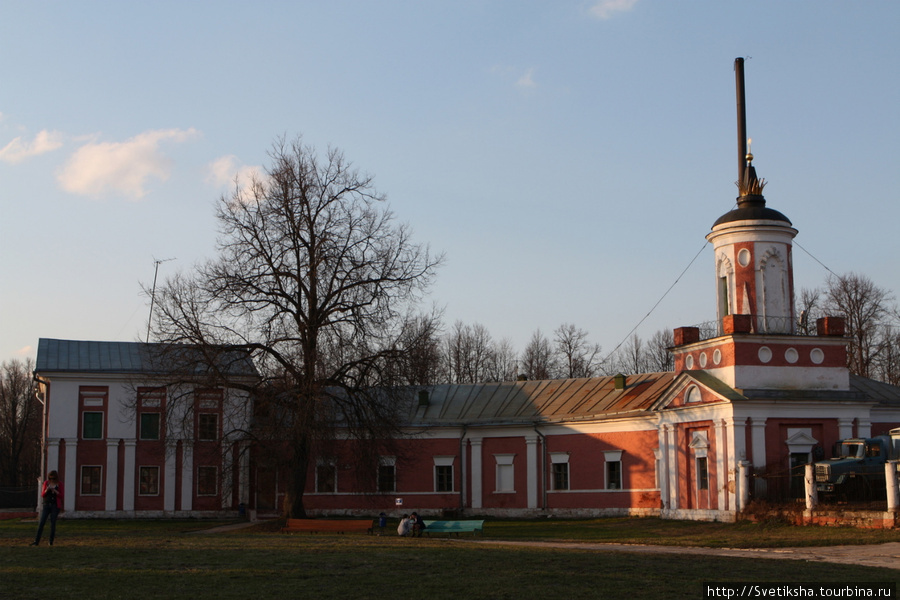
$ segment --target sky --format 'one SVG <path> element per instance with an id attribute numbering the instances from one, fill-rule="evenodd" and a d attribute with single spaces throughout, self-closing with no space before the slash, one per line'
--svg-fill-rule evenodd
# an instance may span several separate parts
<path id="1" fill-rule="evenodd" d="M 426 303 L 443 307 L 445 324 L 480 324 L 521 351 L 537 329 L 549 337 L 562 323 L 573 323 L 609 353 L 626 338 L 715 319 L 715 278 L 712 248 L 704 239 L 716 219 L 735 205 L 737 175 L 734 58 L 745 57 L 747 129 L 768 205 L 788 216 L 795 227 L 795 289 L 822 287 L 828 274 L 861 273 L 895 294 L 900 293 L 900 199 L 897 160 L 900 125 L 900 1 L 817 0 L 738 2 L 687 0 L 228 1 L 80 2 L 0 0 L 0 361 L 35 357 L 38 338 L 138 341 L 146 337 L 150 303 L 141 286 L 151 286 L 158 260 L 160 281 L 216 255 L 215 204 L 237 176 L 264 169 L 274 140 L 298 137 L 321 152 L 336 147 L 385 194 L 398 220 L 412 226 L 416 240 L 447 256 Z"/>

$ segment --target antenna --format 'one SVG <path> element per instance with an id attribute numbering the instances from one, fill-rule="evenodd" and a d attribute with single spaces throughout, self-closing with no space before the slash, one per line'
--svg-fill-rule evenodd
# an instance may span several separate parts
<path id="1" fill-rule="evenodd" d="M 155 300 L 155 293 L 158 271 L 160 263 L 176 260 L 173 256 L 173 258 L 163 259 L 162 260 L 154 258 L 155 267 L 153 284 L 151 294 L 151 302 L 148 323 L 146 342 L 149 343 L 150 332 L 152 323 L 152 316 Z"/>
<path id="2" fill-rule="evenodd" d="M 738 162 L 738 181 L 743 183 L 746 166 L 747 146 L 746 123 L 746 109 L 744 85 L 744 58 L 735 58 L 736 101 L 737 109 Z"/>

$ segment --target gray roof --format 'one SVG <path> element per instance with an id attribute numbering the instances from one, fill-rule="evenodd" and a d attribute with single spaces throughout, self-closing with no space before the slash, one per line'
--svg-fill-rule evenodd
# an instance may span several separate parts
<path id="1" fill-rule="evenodd" d="M 159 373 L 163 371 L 159 366 L 164 364 L 161 358 L 169 346 L 136 342 L 85 341 L 40 338 L 39 341 L 35 372 L 131 374 L 140 373 Z M 248 353 L 238 350 L 231 350 L 221 354 L 219 360 L 231 375 L 255 376 L 257 373 Z M 188 351 L 180 353 L 182 357 L 192 354 Z M 189 348 L 175 346 L 174 348 Z"/>
<path id="2" fill-rule="evenodd" d="M 665 391 L 673 380 L 675 373 L 663 372 L 627 376 L 625 389 L 615 390 L 614 376 L 577 379 L 503 382 L 451 385 L 439 385 L 428 388 L 428 406 L 417 412 L 414 422 L 432 425 L 470 423 L 519 423 L 565 421 L 604 418 L 644 413 L 650 410 L 656 398 Z"/>

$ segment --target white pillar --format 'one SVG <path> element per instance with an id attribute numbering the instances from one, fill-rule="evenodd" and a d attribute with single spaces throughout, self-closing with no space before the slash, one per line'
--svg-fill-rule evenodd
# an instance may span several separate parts
<path id="1" fill-rule="evenodd" d="M 679 470 L 678 455 L 676 444 L 676 430 L 674 425 L 667 427 L 666 438 L 668 439 L 666 444 L 668 453 L 667 463 L 669 494 L 668 492 L 669 504 L 669 509 L 674 510 L 680 508 L 678 485 L 680 474 Z"/>
<path id="2" fill-rule="evenodd" d="M 752 466 L 759 470 L 763 470 L 766 466 L 767 457 L 766 454 L 766 418 L 751 418 Z M 762 476 L 754 480 L 755 491 L 757 498 L 764 498 L 766 493 L 766 480 Z"/>
<path id="3" fill-rule="evenodd" d="M 867 438 L 871 437 L 871 418 L 859 418 L 857 421 L 857 437 L 863 438 Z"/>
<path id="4" fill-rule="evenodd" d="M 887 511 L 894 511 L 900 510 L 900 489 L 898 489 L 898 468 L 900 468 L 900 461 L 896 460 L 888 460 L 885 465 L 885 471 L 887 498 Z"/>
<path id="5" fill-rule="evenodd" d="M 177 444 L 176 440 L 166 440 L 166 447 L 165 473 L 164 496 L 164 511 L 171 512 L 175 510 L 175 491 L 177 464 L 176 458 Z"/>
<path id="6" fill-rule="evenodd" d="M 192 511 L 193 487 L 193 440 L 182 440 L 182 462 L 181 485 L 181 504 L 180 509 L 183 511 Z"/>
<path id="7" fill-rule="evenodd" d="M 114 512 L 117 506 L 118 478 L 118 451 L 119 439 L 107 439 L 106 489 L 105 511 Z"/>
<path id="8" fill-rule="evenodd" d="M 525 436 L 526 448 L 526 460 L 527 480 L 526 484 L 527 490 L 527 508 L 538 508 L 538 480 L 539 476 L 538 469 L 538 451 L 537 447 L 538 435 Z"/>
<path id="9" fill-rule="evenodd" d="M 669 485 L 668 448 L 668 432 L 671 426 L 667 424 L 659 424 L 658 429 L 658 447 L 654 454 L 657 462 L 657 484 L 660 494 L 661 507 L 665 510 L 670 508 Z"/>
<path id="10" fill-rule="evenodd" d="M 739 489 L 738 501 L 735 507 L 738 512 L 746 508 L 749 503 L 750 475 L 751 465 L 749 461 L 743 460 L 738 462 L 738 477 L 737 486 Z"/>
<path id="11" fill-rule="evenodd" d="M 728 476 L 730 482 L 728 496 L 728 506 L 736 510 L 741 510 L 738 504 L 739 500 L 736 488 L 740 488 L 739 475 L 740 463 L 746 460 L 746 418 L 742 417 L 731 417 L 725 419 L 726 427 L 731 433 L 728 440 Z M 749 488 L 747 492 L 749 495 Z"/>
<path id="12" fill-rule="evenodd" d="M 851 438 L 853 437 L 853 419 L 849 418 L 838 418 L 838 438 L 841 440 Z"/>
<path id="13" fill-rule="evenodd" d="M 124 466 L 122 475 L 123 481 L 123 511 L 128 512 L 133 512 L 135 508 L 135 476 L 136 460 L 135 455 L 136 443 L 136 439 L 124 439 Z"/>
<path id="14" fill-rule="evenodd" d="M 806 510 L 814 510 L 818 504 L 818 498 L 815 477 L 814 464 L 807 464 L 805 467 L 804 479 L 806 498 Z"/>
<path id="15" fill-rule="evenodd" d="M 472 497 L 471 504 L 472 508 L 482 508 L 482 490 L 483 486 L 482 473 L 482 438 L 473 438 L 470 440 L 471 450 L 471 461 L 472 471 L 471 475 Z"/>
<path id="16" fill-rule="evenodd" d="M 715 421 L 715 428 L 714 433 L 716 437 L 716 458 L 715 469 L 717 485 L 717 508 L 724 511 L 727 508 L 729 475 L 728 470 L 728 452 L 727 454 L 728 442 L 727 427 L 724 421 L 720 419 Z"/>

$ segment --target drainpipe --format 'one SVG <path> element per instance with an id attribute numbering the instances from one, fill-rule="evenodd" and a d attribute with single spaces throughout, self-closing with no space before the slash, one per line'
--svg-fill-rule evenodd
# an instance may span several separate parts
<path id="1" fill-rule="evenodd" d="M 41 379 L 36 372 L 33 372 L 33 381 L 39 385 L 43 384 L 45 388 L 44 396 L 42 397 L 37 386 L 34 391 L 34 398 L 42 404 L 41 441 L 41 461 L 40 468 L 41 482 L 46 479 L 46 468 L 47 464 L 46 445 L 48 422 L 48 415 L 46 402 L 46 398 L 49 394 L 50 388 L 50 381 Z M 36 511 L 40 512 L 41 508 L 41 486 L 39 483 L 37 487 Z"/>
<path id="2" fill-rule="evenodd" d="M 467 475 L 465 455 L 464 450 L 465 438 L 467 434 L 467 426 L 465 423 L 462 427 L 462 431 L 459 442 L 460 468 L 460 474 L 459 507 L 461 513 L 465 508 L 465 501 L 466 479 Z"/>
<path id="3" fill-rule="evenodd" d="M 540 506 L 541 510 L 545 511 L 547 507 L 546 480 L 546 470 L 547 452 L 546 437 L 540 432 L 536 423 L 533 426 L 533 427 L 541 442 L 541 450 L 539 454 L 539 470 L 538 489 L 540 501 Z"/>
<path id="4" fill-rule="evenodd" d="M 33 381 L 39 385 L 42 384 L 45 386 L 45 392 L 43 398 L 36 387 L 34 394 L 35 399 L 41 403 L 43 408 L 42 412 L 41 435 L 41 476 L 43 480 L 46 476 L 46 466 L 47 462 L 46 449 L 46 441 L 48 424 L 48 418 L 46 402 L 46 398 L 49 394 L 50 390 L 50 381 L 41 379 L 35 372 L 33 375 Z"/>

